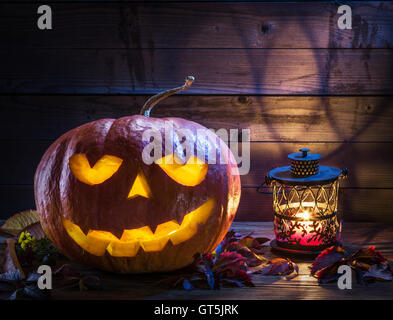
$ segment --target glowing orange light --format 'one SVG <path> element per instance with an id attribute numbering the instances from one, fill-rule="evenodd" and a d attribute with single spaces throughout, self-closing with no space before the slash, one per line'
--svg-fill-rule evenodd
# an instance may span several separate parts
<path id="1" fill-rule="evenodd" d="M 294 228 L 295 233 L 290 237 L 299 239 L 301 245 L 318 245 L 322 244 L 322 240 L 318 238 L 318 240 L 314 238 L 314 234 L 310 231 L 314 230 L 312 225 L 314 222 L 310 220 L 311 216 L 310 212 L 306 209 L 306 210 L 299 212 L 296 216 L 301 218 L 305 221 L 298 221 L 298 227 Z"/>
<path id="2" fill-rule="evenodd" d="M 198 158 L 192 155 L 185 164 L 181 162 L 183 161 L 175 154 L 171 154 L 159 159 L 154 162 L 160 166 L 169 177 L 178 183 L 187 186 L 195 186 L 199 184 L 204 180 L 208 170 L 208 164 Z"/>
<path id="3" fill-rule="evenodd" d="M 142 172 L 140 172 L 137 176 L 129 193 L 128 197 L 129 199 L 134 198 L 138 196 L 141 196 L 147 198 L 151 198 L 151 191 L 149 186 Z"/>
<path id="4" fill-rule="evenodd" d="M 107 180 L 117 172 L 123 160 L 115 156 L 109 155 L 105 155 L 98 160 L 92 168 L 85 154 L 75 154 L 70 157 L 69 162 L 69 166 L 71 170 L 75 176 L 78 180 L 89 185 L 93 185 L 100 184 Z"/>
<path id="5" fill-rule="evenodd" d="M 161 251 L 170 240 L 174 246 L 188 240 L 196 234 L 199 225 L 205 224 L 214 208 L 215 202 L 214 198 L 211 198 L 198 208 L 184 216 L 181 226 L 174 219 L 158 225 L 154 234 L 148 226 L 140 227 L 142 228 L 124 230 L 120 240 L 110 232 L 97 230 L 90 230 L 86 236 L 79 226 L 73 223 L 66 218 L 62 218 L 63 226 L 71 238 L 82 248 L 93 255 L 100 256 L 104 255 L 106 250 L 111 256 L 122 257 L 132 257 L 136 255 L 140 247 L 146 252 Z"/>

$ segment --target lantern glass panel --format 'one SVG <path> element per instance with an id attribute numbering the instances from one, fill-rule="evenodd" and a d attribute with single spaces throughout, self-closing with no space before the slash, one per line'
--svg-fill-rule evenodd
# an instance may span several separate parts
<path id="1" fill-rule="evenodd" d="M 338 179 L 330 183 L 326 184 L 308 186 L 300 185 L 287 185 L 277 181 L 272 181 L 273 191 L 273 205 L 275 213 L 274 224 L 274 230 L 280 246 L 294 249 L 308 247 L 309 250 L 320 250 L 321 247 L 325 247 L 336 242 L 339 226 L 337 215 L 337 205 L 339 184 Z"/>

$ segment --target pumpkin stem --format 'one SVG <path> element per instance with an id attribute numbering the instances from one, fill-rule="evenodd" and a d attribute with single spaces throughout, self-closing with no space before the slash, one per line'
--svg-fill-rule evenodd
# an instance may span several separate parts
<path id="1" fill-rule="evenodd" d="M 151 111 L 156 104 L 162 100 L 176 93 L 181 92 L 189 88 L 195 79 L 193 76 L 188 76 L 185 80 L 185 84 L 183 86 L 171 89 L 168 90 L 157 94 L 149 98 L 145 103 L 141 110 L 140 115 L 145 115 L 143 116 L 149 117 Z"/>

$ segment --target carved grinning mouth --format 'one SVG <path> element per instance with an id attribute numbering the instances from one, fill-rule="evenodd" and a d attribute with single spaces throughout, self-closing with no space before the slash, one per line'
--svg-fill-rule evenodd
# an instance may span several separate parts
<path id="1" fill-rule="evenodd" d="M 83 249 L 91 254 L 98 256 L 103 256 L 106 251 L 112 256 L 117 257 L 135 257 L 141 247 L 146 252 L 150 252 L 161 251 L 169 241 L 174 245 L 187 241 L 197 233 L 198 226 L 206 223 L 214 207 L 215 201 L 213 197 L 193 211 L 185 215 L 180 226 L 174 219 L 158 225 L 154 233 L 148 226 L 135 229 L 125 229 L 120 239 L 113 235 L 111 232 L 98 230 L 88 230 L 87 236 L 79 226 L 62 216 L 62 222 L 65 229 L 69 236 Z"/>

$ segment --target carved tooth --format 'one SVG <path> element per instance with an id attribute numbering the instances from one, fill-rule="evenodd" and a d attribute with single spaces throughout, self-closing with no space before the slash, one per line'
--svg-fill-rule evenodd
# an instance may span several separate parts
<path id="1" fill-rule="evenodd" d="M 106 231 L 92 230 L 90 230 L 87 235 L 87 237 L 89 237 L 97 239 L 104 239 L 110 241 L 120 240 L 110 232 Z"/>
<path id="2" fill-rule="evenodd" d="M 75 224 L 68 220 L 62 217 L 62 221 L 65 228 L 70 237 L 83 249 L 88 252 L 92 254 L 97 256 L 101 256 L 105 254 L 106 247 L 109 241 L 103 240 L 96 242 L 96 239 L 85 235 L 81 228 Z"/>
<path id="3" fill-rule="evenodd" d="M 148 252 L 161 251 L 165 246 L 169 240 L 169 235 L 167 235 L 160 237 L 156 237 L 152 239 L 148 240 L 140 240 L 140 244 L 145 252 Z"/>
<path id="4" fill-rule="evenodd" d="M 192 212 L 193 216 L 193 221 L 197 221 L 200 224 L 205 224 L 210 216 L 215 204 L 215 200 L 214 198 L 210 198 L 209 200 Z"/>
<path id="5" fill-rule="evenodd" d="M 198 224 L 205 224 L 210 215 L 214 206 L 215 201 L 213 197 L 206 202 L 195 210 L 186 215 L 185 216 L 181 225 L 179 229 L 170 234 L 169 235 L 171 242 L 175 245 L 186 241 L 196 234 L 198 228 Z"/>
<path id="6" fill-rule="evenodd" d="M 96 255 L 101 256 L 105 254 L 105 251 L 107 247 L 111 241 L 119 241 L 119 239 L 115 237 L 112 233 L 104 231 L 102 231 L 90 230 L 87 235 L 87 239 L 89 250 L 85 250 L 89 252 Z"/>
<path id="7" fill-rule="evenodd" d="M 144 239 L 146 240 L 151 238 L 152 236 L 153 238 L 153 233 L 150 228 L 151 227 L 145 226 L 137 229 L 134 229 L 124 230 L 122 235 L 120 239 L 122 241 L 133 241 L 139 239 Z"/>
<path id="8" fill-rule="evenodd" d="M 188 240 L 193 236 L 195 235 L 197 231 L 197 226 L 195 225 L 189 224 L 187 225 L 182 225 L 180 229 L 177 230 L 170 234 L 169 235 L 170 241 L 175 245 L 179 244 Z"/>
<path id="9" fill-rule="evenodd" d="M 111 241 L 106 249 L 111 256 L 118 257 L 133 257 L 137 254 L 140 247 L 140 245 L 139 240 L 136 240 L 132 241 Z"/>
<path id="10" fill-rule="evenodd" d="M 177 222 L 176 220 L 170 220 L 170 221 L 160 224 L 157 227 L 154 234 L 155 236 L 166 235 L 180 228 L 180 226 Z"/>

